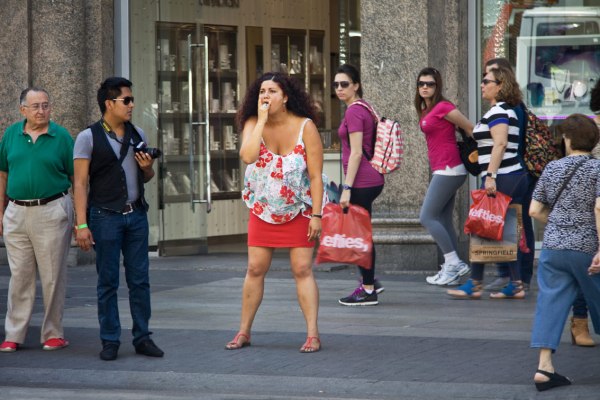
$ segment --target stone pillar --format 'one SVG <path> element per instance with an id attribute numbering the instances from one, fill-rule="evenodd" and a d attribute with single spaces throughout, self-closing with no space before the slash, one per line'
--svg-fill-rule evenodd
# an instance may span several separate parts
<path id="1" fill-rule="evenodd" d="M 0 53 L 4 55 L 0 61 L 0 135 L 10 125 L 21 118 L 18 109 L 18 98 L 21 91 L 28 86 L 44 87 L 50 94 L 53 108 L 51 117 L 56 122 L 66 127 L 73 136 L 98 119 L 100 115 L 96 99 L 96 92 L 100 82 L 114 72 L 114 33 L 113 0 L 3 0 L 0 9 L 0 21 L 3 25 L 3 33 L 0 37 Z M 91 255 L 73 250 L 68 264 L 88 262 Z M 0 261 L 3 253 L 3 248 L 0 252 Z"/>
<path id="2" fill-rule="evenodd" d="M 50 93 L 53 106 L 52 119 L 67 128 L 74 136 L 99 116 L 95 93 L 101 80 L 112 73 L 114 64 L 113 45 L 113 0 L 5 0 L 0 10 L 0 19 L 5 27 L 0 42 L 0 48 L 5 56 L 0 63 L 3 72 L 0 78 L 0 130 L 4 131 L 9 125 L 19 119 L 18 106 L 18 96 L 25 87 L 32 85 L 43 87 Z"/>
<path id="3" fill-rule="evenodd" d="M 441 71 L 446 86 L 445 95 L 467 115 L 467 0 L 445 0 L 409 1 L 382 0 L 361 2 L 361 23 L 362 29 L 361 70 L 366 99 L 370 100 L 381 114 L 399 120 L 405 135 L 405 157 L 400 170 L 386 177 L 386 187 L 374 206 L 374 239 L 377 249 L 378 265 L 384 270 L 433 270 L 443 260 L 432 238 L 420 224 L 418 218 L 421 205 L 428 186 L 430 175 L 426 144 L 418 125 L 418 118 L 414 108 L 415 80 L 419 70 L 427 66 L 435 67 Z M 460 216 L 455 223 L 461 232 L 467 190 L 466 185 L 456 198 Z M 461 242 L 466 244 L 466 238 L 461 233 Z M 466 259 L 463 249 L 461 256 Z"/>
<path id="4" fill-rule="evenodd" d="M 28 13 L 27 2 L 22 0 L 3 0 L 0 10 L 0 21 L 2 25 L 2 35 L 0 35 L 0 52 L 3 56 L 0 59 L 0 135 L 4 133 L 5 129 L 20 118 L 18 107 L 18 97 L 21 91 L 27 86 L 30 68 L 29 63 L 28 43 L 30 37 L 28 29 Z"/>

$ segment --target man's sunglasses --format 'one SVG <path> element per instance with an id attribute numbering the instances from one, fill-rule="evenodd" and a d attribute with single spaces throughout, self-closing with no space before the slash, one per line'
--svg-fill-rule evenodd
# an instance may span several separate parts
<path id="1" fill-rule="evenodd" d="M 421 88 L 425 87 L 434 88 L 436 87 L 436 82 L 432 81 L 418 81 L 417 84 L 418 87 Z"/>
<path id="2" fill-rule="evenodd" d="M 341 82 L 334 81 L 333 84 L 333 88 L 336 89 L 341 86 L 342 89 L 345 89 L 349 87 L 351 83 L 348 81 L 339 81 Z"/>
<path id="3" fill-rule="evenodd" d="M 134 97 L 132 96 L 128 96 L 123 98 L 116 98 L 111 100 L 116 101 L 123 101 L 123 104 L 127 106 L 127 105 L 134 102 Z"/>

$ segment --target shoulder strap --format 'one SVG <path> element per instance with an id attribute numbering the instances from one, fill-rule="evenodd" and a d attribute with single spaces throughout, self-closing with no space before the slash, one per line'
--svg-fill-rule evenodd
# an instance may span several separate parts
<path id="1" fill-rule="evenodd" d="M 355 104 L 361 105 L 369 111 L 373 117 L 376 123 L 380 120 L 379 116 L 377 113 L 370 104 L 365 101 L 361 99 L 359 99 L 351 104 L 349 107 Z"/>
<path id="2" fill-rule="evenodd" d="M 374 155 L 375 145 L 376 141 L 377 125 L 379 121 L 379 116 L 370 104 L 361 99 L 351 103 L 349 107 L 355 104 L 360 105 L 368 110 L 371 114 L 374 120 L 374 130 L 372 140 L 373 153 Z M 369 161 L 374 157 L 367 153 L 364 147 L 364 141 L 363 139 L 362 152 L 365 158 Z"/>
<path id="3" fill-rule="evenodd" d="M 584 164 L 591 159 L 587 157 L 586 157 L 577 164 L 575 165 L 565 181 L 558 191 L 556 196 L 554 200 L 550 205 L 550 207 L 552 210 L 559 199 L 563 191 L 566 187 L 574 175 L 577 170 Z"/>
<path id="4" fill-rule="evenodd" d="M 306 125 L 311 119 L 309 118 L 305 118 L 301 125 L 299 133 L 297 143 L 295 144 L 299 144 L 302 142 L 303 132 Z"/>
<path id="5" fill-rule="evenodd" d="M 122 163 L 125 158 L 126 158 L 130 144 L 132 133 L 132 129 L 134 129 L 132 126 L 131 129 L 126 125 L 125 133 L 121 145 L 119 162 Z"/>

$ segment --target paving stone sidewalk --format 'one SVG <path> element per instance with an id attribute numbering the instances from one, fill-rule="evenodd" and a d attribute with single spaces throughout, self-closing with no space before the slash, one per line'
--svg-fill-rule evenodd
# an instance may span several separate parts
<path id="1" fill-rule="evenodd" d="M 377 307 L 342 307 L 336 301 L 357 287 L 356 273 L 353 268 L 316 267 L 321 298 L 319 319 L 323 350 L 314 354 L 302 354 L 297 351 L 305 338 L 305 328 L 285 254 L 277 254 L 266 282 L 265 296 L 254 325 L 251 347 L 236 351 L 225 351 L 222 346 L 233 337 L 239 322 L 241 291 L 246 261 L 244 253 L 222 253 L 196 257 L 150 258 L 153 311 L 151 326 L 154 340 L 167 353 L 163 359 L 150 359 L 135 354 L 130 342 L 130 329 L 124 329 L 119 357 L 115 362 L 100 361 L 95 292 L 95 270 L 93 266 L 70 267 L 65 327 L 71 346 L 60 351 L 44 352 L 38 342 L 42 307 L 39 292 L 27 340 L 22 349 L 13 354 L 0 354 L 0 399 L 392 399 L 600 399 L 600 360 L 598 348 L 579 348 L 571 345 L 566 331 L 555 359 L 558 371 L 575 379 L 575 385 L 542 393 L 535 391 L 532 378 L 537 362 L 537 352 L 527 347 L 535 303 L 535 288 L 526 300 L 496 300 L 464 301 L 448 299 L 444 289 L 427 285 L 422 272 L 388 275 L 383 272 L 379 277 L 385 287 Z M 7 265 L 0 265 L 0 337 L 4 336 L 3 327 L 9 274 Z M 125 287 L 120 292 L 121 319 L 124 328 L 131 327 Z"/>

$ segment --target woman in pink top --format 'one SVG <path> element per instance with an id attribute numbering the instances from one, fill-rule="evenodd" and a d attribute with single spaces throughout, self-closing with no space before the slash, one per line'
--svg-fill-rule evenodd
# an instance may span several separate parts
<path id="1" fill-rule="evenodd" d="M 376 122 L 370 111 L 357 102 L 365 102 L 362 98 L 362 87 L 358 70 L 353 66 L 346 64 L 339 67 L 334 79 L 333 86 L 337 96 L 348 107 L 338 130 L 338 134 L 342 147 L 342 164 L 345 177 L 340 202 L 341 207 L 348 207 L 350 203 L 363 207 L 371 214 L 372 204 L 381 192 L 384 184 L 384 176 L 372 168 L 367 155 L 372 158 L 374 147 L 374 138 L 376 126 Z M 383 288 L 379 282 L 375 280 L 375 250 L 373 246 L 372 259 L 372 268 L 368 269 L 358 266 L 363 282 L 348 296 L 340 299 L 339 303 L 346 306 L 369 306 L 378 304 L 378 293 L 382 292 Z"/>
<path id="2" fill-rule="evenodd" d="M 457 234 L 453 224 L 453 214 L 456 191 L 463 185 L 467 176 L 467 172 L 460 158 L 455 135 L 455 131 L 457 127 L 464 129 L 468 135 L 472 134 L 473 124 L 450 102 L 445 99 L 442 94 L 443 85 L 441 75 L 437 69 L 428 67 L 419 72 L 416 84 L 415 109 L 420 119 L 418 124 L 425 135 L 432 176 L 421 210 L 420 217 L 421 224 L 427 229 L 443 252 L 445 260 L 437 274 L 426 278 L 427 283 L 435 285 L 458 285 L 460 277 L 470 272 L 470 267 L 457 256 Z"/>

